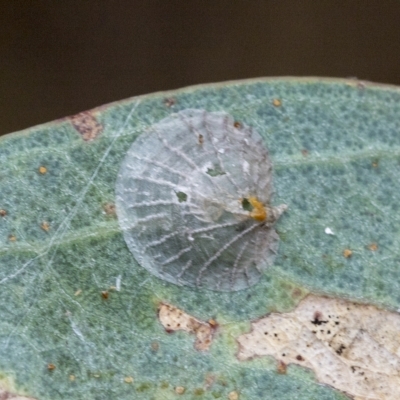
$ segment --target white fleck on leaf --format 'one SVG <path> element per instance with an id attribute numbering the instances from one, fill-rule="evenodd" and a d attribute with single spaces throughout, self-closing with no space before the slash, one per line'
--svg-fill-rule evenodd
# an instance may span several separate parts
<path id="1" fill-rule="evenodd" d="M 285 204 L 274 208 L 270 205 L 272 190 L 272 166 L 266 149 L 259 134 L 252 129 L 237 123 L 227 113 L 188 109 L 168 117 L 153 126 L 133 143 L 122 164 L 116 186 L 116 205 L 118 217 L 127 245 L 139 263 L 150 272 L 162 279 L 177 284 L 202 287 L 213 290 L 228 291 L 244 289 L 256 283 L 267 266 L 272 263 L 278 247 L 278 236 L 272 226 L 286 208 Z"/>
<path id="2" fill-rule="evenodd" d="M 118 275 L 116 279 L 116 290 L 119 291 L 120 291 L 121 287 L 121 279 L 122 279 L 121 275 Z"/>

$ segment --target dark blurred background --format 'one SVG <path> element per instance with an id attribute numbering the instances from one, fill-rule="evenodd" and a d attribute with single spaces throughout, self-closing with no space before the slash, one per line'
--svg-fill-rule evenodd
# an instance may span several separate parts
<path id="1" fill-rule="evenodd" d="M 75 113 L 109 102 L 145 93 L 182 87 L 195 84 L 264 76 L 316 76 L 351 77 L 385 83 L 400 84 L 400 0 L 351 0 L 347 1 L 315 0 L 218 0 L 200 1 L 166 0 L 162 1 L 144 0 L 65 0 L 53 1 L 0 0 L 0 135 Z"/>

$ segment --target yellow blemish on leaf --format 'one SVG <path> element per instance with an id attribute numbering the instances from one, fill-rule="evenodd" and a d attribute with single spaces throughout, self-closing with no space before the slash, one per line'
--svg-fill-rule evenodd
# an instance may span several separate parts
<path id="1" fill-rule="evenodd" d="M 79 288 L 74 294 L 74 296 L 79 296 L 82 292 L 81 288 L 80 290 Z"/>
<path id="2" fill-rule="evenodd" d="M 343 255 L 345 258 L 349 258 L 351 257 L 353 252 L 352 251 L 352 250 L 345 248 L 347 249 L 343 250 Z"/>
<path id="3" fill-rule="evenodd" d="M 179 394 L 180 395 L 185 393 L 185 388 L 181 386 L 177 386 L 175 389 L 175 393 Z"/>
<path id="4" fill-rule="evenodd" d="M 129 384 L 133 383 L 134 379 L 133 381 L 133 377 L 129 376 L 124 378 L 124 382 Z"/>
<path id="5" fill-rule="evenodd" d="M 41 227 L 44 231 L 48 232 L 50 228 L 50 226 L 48 222 L 44 221 L 43 221 L 41 225 Z"/>
<path id="6" fill-rule="evenodd" d="M 16 236 L 12 234 L 10 235 L 9 236 L 9 241 L 14 242 L 17 240 Z"/>
<path id="7" fill-rule="evenodd" d="M 42 174 L 42 175 L 47 173 L 47 168 L 44 166 L 40 166 L 39 169 L 39 173 Z"/>
<path id="8" fill-rule="evenodd" d="M 281 100 L 277 99 L 273 99 L 273 100 L 272 104 L 276 107 L 280 107 L 282 104 Z"/>
<path id="9" fill-rule="evenodd" d="M 253 209 L 250 214 L 250 216 L 256 220 L 261 222 L 265 220 L 267 217 L 267 212 L 263 204 L 255 197 L 249 197 L 248 200 L 251 205 Z"/>
<path id="10" fill-rule="evenodd" d="M 69 379 L 71 382 L 76 380 L 74 379 L 76 378 L 75 375 L 69 375 Z"/>
<path id="11" fill-rule="evenodd" d="M 239 399 L 239 395 L 238 392 L 234 391 L 233 391 L 229 393 L 228 398 L 230 400 L 237 400 Z"/>

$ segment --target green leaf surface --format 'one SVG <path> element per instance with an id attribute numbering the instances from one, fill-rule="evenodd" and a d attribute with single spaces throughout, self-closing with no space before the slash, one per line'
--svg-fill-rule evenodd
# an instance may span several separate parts
<path id="1" fill-rule="evenodd" d="M 237 359 L 237 336 L 250 330 L 250 322 L 273 311 L 284 312 L 292 310 L 307 291 L 371 303 L 390 309 L 400 309 L 400 218 L 399 214 L 400 180 L 400 90 L 394 88 L 347 80 L 293 79 L 266 79 L 202 86 L 139 97 L 107 105 L 76 117 L 64 119 L 5 136 L 0 141 L 0 369 L 2 377 L 15 380 L 13 390 L 36 399 L 228 399 L 231 392 L 237 393 L 240 399 L 345 399 L 345 395 L 317 382 L 311 371 L 291 365 L 285 374 L 278 374 L 275 360 L 266 358 L 242 362 Z M 274 206 L 283 203 L 289 207 L 276 226 L 281 239 L 277 259 L 257 285 L 237 292 L 216 292 L 179 286 L 160 280 L 138 265 L 126 245 L 114 211 L 116 177 L 122 160 L 135 139 L 151 125 L 173 113 L 188 108 L 227 112 L 237 120 L 255 128 L 263 136 L 273 164 Z M 168 334 L 160 323 L 157 310 L 160 303 L 171 304 L 204 321 L 215 319 L 220 325 L 209 351 L 195 350 L 193 336 L 183 332 Z M 179 395 L 175 389 L 180 386 L 186 389 Z"/>

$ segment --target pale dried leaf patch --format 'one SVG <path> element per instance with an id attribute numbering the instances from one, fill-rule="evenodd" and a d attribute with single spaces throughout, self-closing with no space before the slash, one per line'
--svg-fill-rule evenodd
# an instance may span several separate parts
<path id="1" fill-rule="evenodd" d="M 36 400 L 33 398 L 11 393 L 0 388 L 0 400 Z"/>
<path id="2" fill-rule="evenodd" d="M 239 396 L 238 392 L 234 391 L 230 392 L 228 396 L 228 400 L 239 400 Z"/>
<path id="3" fill-rule="evenodd" d="M 15 384 L 13 379 L 11 378 L 5 378 L 0 380 L 0 400 L 36 400 L 32 397 L 30 397 L 20 394 L 18 394 L 16 389 L 15 388 Z"/>
<path id="4" fill-rule="evenodd" d="M 213 324 L 199 320 L 174 306 L 162 302 L 159 307 L 159 320 L 167 332 L 172 332 L 182 330 L 190 334 L 194 334 L 196 337 L 195 346 L 196 350 L 203 351 L 208 350 L 212 342 L 216 327 L 216 323 Z"/>
<path id="5" fill-rule="evenodd" d="M 242 361 L 261 356 L 272 356 L 277 359 L 279 365 L 293 363 L 312 369 L 320 382 L 331 386 L 359 400 L 376 399 L 400 399 L 400 314 L 379 309 L 373 306 L 360 304 L 338 299 L 308 295 L 293 312 L 282 314 L 273 313 L 252 323 L 252 331 L 237 338 L 240 348 L 237 357 Z"/>

